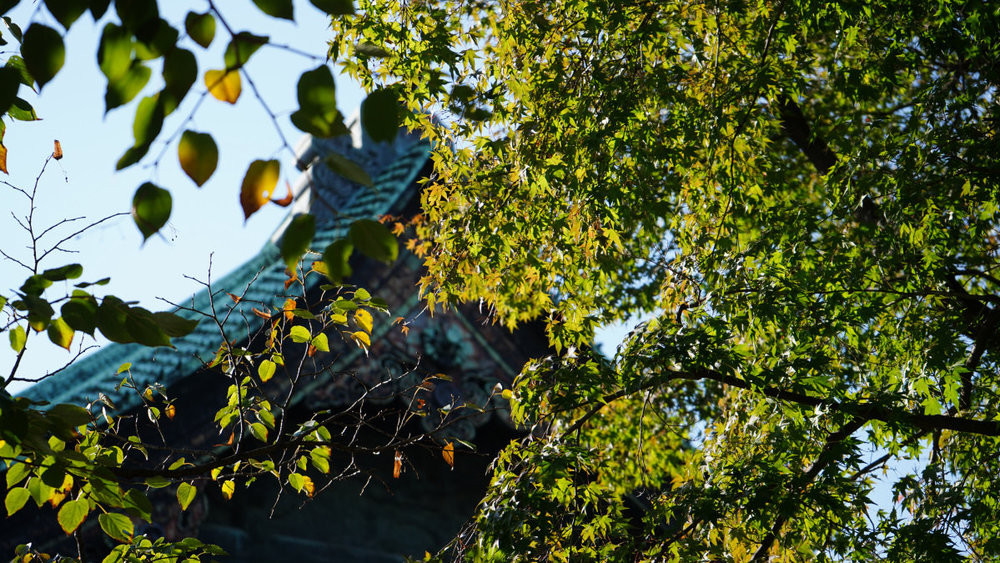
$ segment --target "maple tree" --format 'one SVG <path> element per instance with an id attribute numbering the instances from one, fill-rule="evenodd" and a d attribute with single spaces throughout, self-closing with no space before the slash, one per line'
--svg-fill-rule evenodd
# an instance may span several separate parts
<path id="1" fill-rule="evenodd" d="M 423 289 L 430 306 L 479 299 L 506 325 L 544 317 L 557 355 L 526 365 L 513 394 L 516 418 L 537 431 L 502 454 L 477 517 L 452 545 L 451 555 L 478 559 L 870 560 L 993 560 L 1000 551 L 997 507 L 1000 281 L 998 277 L 998 11 L 996 5 L 939 1 L 839 3 L 792 0 L 736 2 L 566 0 L 401 2 L 362 0 L 356 17 L 335 20 L 333 52 L 367 88 L 396 91 L 408 109 L 404 124 L 423 129 L 435 142 L 436 175 L 422 193 L 426 221 L 411 248 L 426 259 Z M 609 362 L 588 349 L 595 326 L 653 313 L 631 333 Z"/>

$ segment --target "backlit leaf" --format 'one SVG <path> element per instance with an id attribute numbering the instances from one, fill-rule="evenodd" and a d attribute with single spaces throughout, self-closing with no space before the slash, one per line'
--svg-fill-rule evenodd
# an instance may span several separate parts
<path id="1" fill-rule="evenodd" d="M 63 319 L 73 329 L 93 335 L 96 327 L 96 319 L 98 306 L 96 300 L 92 296 L 86 295 L 84 296 L 74 296 L 67 302 L 63 304 L 60 311 Z"/>
<path id="2" fill-rule="evenodd" d="M 169 192 L 148 182 L 140 186 L 134 195 L 132 207 L 132 215 L 135 223 L 146 240 L 166 224 L 171 214 L 172 198 Z"/>
<path id="3" fill-rule="evenodd" d="M 349 262 L 350 256 L 353 251 L 353 245 L 345 239 L 340 239 L 327 246 L 322 255 L 327 274 L 330 280 L 337 283 L 351 276 L 352 272 Z"/>
<path id="4" fill-rule="evenodd" d="M 351 338 L 357 343 L 365 348 L 369 348 L 371 345 L 370 338 L 367 332 L 358 331 L 351 334 Z"/>
<path id="5" fill-rule="evenodd" d="M 394 455 L 393 476 L 394 478 L 398 479 L 402 472 L 402 454 L 397 450 Z"/>
<path id="6" fill-rule="evenodd" d="M 65 48 L 60 34 L 56 30 L 35 22 L 24 33 L 21 52 L 28 70 L 40 88 L 53 79 L 65 62 Z"/>
<path id="7" fill-rule="evenodd" d="M 221 485 L 221 491 L 223 495 L 227 500 L 231 499 L 235 491 L 235 482 L 231 480 L 225 480 Z"/>
<path id="8" fill-rule="evenodd" d="M 24 488 L 14 488 L 9 490 L 5 498 L 5 506 L 8 516 L 12 515 L 22 508 L 30 497 L 30 494 L 28 490 Z"/>
<path id="9" fill-rule="evenodd" d="M 268 201 L 273 194 L 280 174 L 280 163 L 276 160 L 256 160 L 249 165 L 243 180 L 240 196 L 240 201 L 246 220 Z"/>
<path id="10" fill-rule="evenodd" d="M 282 258 L 289 269 L 294 271 L 297 267 L 299 261 L 308 249 L 315 233 L 315 217 L 310 214 L 302 214 L 293 218 L 283 235 L 280 244 L 280 250 Z"/>
<path id="11" fill-rule="evenodd" d="M 270 16 L 294 21 L 292 0 L 253 0 L 255 5 L 263 12 Z"/>
<path id="12" fill-rule="evenodd" d="M 129 517 L 123 514 L 117 513 L 103 513 L 98 518 L 101 529 L 111 538 L 120 542 L 127 543 L 131 541 L 134 533 L 133 523 Z"/>
<path id="13" fill-rule="evenodd" d="M 59 317 L 52 320 L 47 328 L 48 338 L 55 344 L 69 351 L 74 334 L 74 331 L 63 318 Z"/>
<path id="14" fill-rule="evenodd" d="M 241 93 L 241 79 L 238 71 L 234 70 L 230 71 L 220 70 L 207 70 L 204 76 L 204 81 L 211 94 L 217 99 L 231 104 L 235 104 Z"/>
<path id="15" fill-rule="evenodd" d="M 329 352 L 328 336 L 324 333 L 319 333 L 316 337 L 312 339 L 311 344 L 313 346 L 319 351 L 324 352 Z"/>
<path id="16" fill-rule="evenodd" d="M 181 167 L 188 176 L 200 187 L 212 176 L 217 167 L 219 155 L 217 146 L 211 134 L 187 130 L 182 134 L 178 148 L 178 156 Z"/>
<path id="17" fill-rule="evenodd" d="M 289 334 L 293 342 L 300 343 L 304 343 L 309 341 L 312 337 L 309 330 L 306 327 L 299 325 L 291 327 Z"/>
<path id="18" fill-rule="evenodd" d="M 236 34 L 227 46 L 224 56 L 226 70 L 232 71 L 240 68 L 246 64 L 251 56 L 263 45 L 268 42 L 268 37 L 255 35 L 244 31 Z"/>
<path id="19" fill-rule="evenodd" d="M 19 353 L 23 350 L 26 340 L 26 331 L 22 326 L 18 325 L 9 331 L 9 338 L 11 347 L 15 352 Z"/>
<path id="20" fill-rule="evenodd" d="M 297 93 L 300 109 L 291 115 L 291 121 L 299 129 L 318 137 L 331 137 L 346 131 L 336 105 L 335 84 L 328 65 L 323 65 L 300 75 L 297 87 Z"/>
<path id="21" fill-rule="evenodd" d="M 113 80 L 109 79 L 105 96 L 106 112 L 129 102 L 134 99 L 147 84 L 151 75 L 151 69 L 138 61 L 132 61 L 126 72 Z"/>
<path id="22" fill-rule="evenodd" d="M 157 326 L 167 335 L 171 337 L 177 337 L 184 336 L 190 333 L 198 326 L 199 319 L 188 319 L 174 313 L 168 312 L 157 312 L 152 314 L 152 317 Z"/>
<path id="23" fill-rule="evenodd" d="M 364 219 L 353 222 L 349 230 L 349 237 L 355 248 L 370 257 L 387 263 L 395 260 L 398 255 L 398 242 L 385 225 L 373 220 Z"/>
<path id="24" fill-rule="evenodd" d="M 266 383 L 268 381 L 272 378 L 275 373 L 276 369 L 276 365 L 273 361 L 269 360 L 263 360 L 258 368 L 258 374 L 262 382 Z"/>
<path id="25" fill-rule="evenodd" d="M 324 162 L 331 170 L 349 180 L 356 183 L 369 187 L 374 185 L 372 179 L 365 169 L 355 162 L 337 153 L 331 153 L 325 157 Z"/>
<path id="26" fill-rule="evenodd" d="M 442 452 L 442 456 L 446 463 L 453 468 L 454 466 L 454 447 L 452 442 L 449 442 L 443 447 Z"/>
<path id="27" fill-rule="evenodd" d="M 378 142 L 391 142 L 396 138 L 400 123 L 400 110 L 398 94 L 394 88 L 383 88 L 373 91 L 362 103 L 360 112 L 362 126 L 371 138 Z"/>
<path id="28" fill-rule="evenodd" d="M 182 483 L 178 485 L 176 495 L 183 512 L 187 509 L 196 496 L 198 490 L 194 486 L 188 483 Z"/>
<path id="29" fill-rule="evenodd" d="M 73 23 L 87 10 L 88 4 L 87 0 L 46 0 L 45 3 L 49 11 L 62 26 L 68 30 Z"/>
<path id="30" fill-rule="evenodd" d="M 97 58 L 100 69 L 109 81 L 117 80 L 127 72 L 132 63 L 132 39 L 130 34 L 123 28 L 113 23 L 107 23 L 103 30 L 98 48 Z"/>
<path id="31" fill-rule="evenodd" d="M 179 106 L 197 79 L 197 64 L 194 54 L 190 51 L 180 48 L 171 50 L 164 56 L 162 74 L 165 84 L 163 90 L 160 94 L 162 103 L 164 107 L 164 115 L 168 115 Z"/>
<path id="32" fill-rule="evenodd" d="M 207 48 L 211 43 L 214 37 L 216 24 L 215 19 L 211 13 L 199 14 L 192 12 L 188 12 L 185 21 L 185 28 L 188 36 L 203 48 Z"/>
<path id="33" fill-rule="evenodd" d="M 330 15 L 346 15 L 354 13 L 354 6 L 353 0 L 309 0 L 313 5 L 322 11 Z"/>
<path id="34" fill-rule="evenodd" d="M 358 309 L 354 314 L 354 318 L 359 327 L 363 329 L 367 333 L 371 334 L 373 325 L 373 319 L 371 314 L 366 309 Z"/>
<path id="35" fill-rule="evenodd" d="M 89 503 L 85 499 L 67 501 L 58 512 L 57 519 L 64 532 L 68 535 L 74 532 L 82 523 L 89 512 Z"/>

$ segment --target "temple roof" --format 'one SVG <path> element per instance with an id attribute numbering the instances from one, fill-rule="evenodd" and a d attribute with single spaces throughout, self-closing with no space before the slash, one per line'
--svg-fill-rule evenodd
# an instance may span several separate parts
<path id="1" fill-rule="evenodd" d="M 210 311 L 213 299 L 222 299 L 232 311 L 224 325 L 225 331 L 245 335 L 258 329 L 264 321 L 253 314 L 250 309 L 262 303 L 279 307 L 289 295 L 284 283 L 287 278 L 277 243 L 294 215 L 308 211 L 316 216 L 316 232 L 311 248 L 321 249 L 337 239 L 345 238 L 351 221 L 399 213 L 417 189 L 415 179 L 428 160 L 430 145 L 415 134 L 402 130 L 393 143 L 376 143 L 364 134 L 356 114 L 350 123 L 351 135 L 332 139 L 304 138 L 297 148 L 299 166 L 303 171 L 294 189 L 295 201 L 288 216 L 257 255 L 221 279 L 211 283 L 211 294 L 205 289 L 180 303 L 197 311 Z M 110 344 L 18 394 L 37 401 L 83 404 L 97 400 L 102 392 L 123 411 L 138 407 L 141 400 L 137 394 L 115 390 L 121 379 L 120 366 L 129 362 L 131 377 L 140 389 L 153 383 L 169 386 L 198 371 L 212 358 L 221 339 L 218 325 L 203 321 L 188 336 L 172 338 L 173 348 L 150 348 L 135 344 Z M 338 154 L 360 165 L 373 180 L 373 188 L 357 184 L 332 171 L 325 162 L 331 154 Z M 239 303 L 233 305 L 226 292 L 244 296 Z M 195 313 L 181 309 L 178 314 L 187 318 L 197 318 Z M 319 285 L 318 276 L 309 276 L 309 285 Z"/>

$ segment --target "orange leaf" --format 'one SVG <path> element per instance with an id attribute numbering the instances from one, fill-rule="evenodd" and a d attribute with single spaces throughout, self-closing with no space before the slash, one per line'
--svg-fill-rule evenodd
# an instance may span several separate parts
<path id="1" fill-rule="evenodd" d="M 242 299 L 240 297 L 232 293 L 227 292 L 227 294 L 235 303 L 239 303 Z"/>
<path id="2" fill-rule="evenodd" d="M 401 331 L 404 336 L 408 336 L 409 327 L 404 325 L 404 326 L 401 327 Z"/>
<path id="3" fill-rule="evenodd" d="M 397 479 L 399 478 L 402 471 L 402 454 L 397 450 L 395 453 L 393 475 L 393 477 Z"/>
<path id="4" fill-rule="evenodd" d="M 168 418 L 172 420 L 174 417 L 176 413 L 176 409 L 174 405 L 170 404 L 165 407 L 165 414 Z"/>
<path id="5" fill-rule="evenodd" d="M 282 207 L 286 207 L 292 203 L 294 198 L 292 192 L 290 184 L 286 180 L 286 184 L 287 192 L 286 196 L 280 199 L 272 200 L 275 204 Z"/>
<path id="6" fill-rule="evenodd" d="M 286 290 L 294 283 L 298 280 L 297 271 L 291 271 L 286 269 L 285 273 L 289 276 L 284 283 L 284 286 Z"/>
<path id="7" fill-rule="evenodd" d="M 262 311 L 256 308 L 252 308 L 252 312 L 257 316 L 261 318 L 266 320 L 271 319 L 271 314 L 267 312 Z"/>
<path id="8" fill-rule="evenodd" d="M 313 357 L 317 351 L 317 349 L 314 345 L 310 344 L 307 349 L 307 356 L 309 357 Z"/>
<path id="9" fill-rule="evenodd" d="M 54 149 L 52 155 L 54 159 L 59 160 L 63 158 L 63 153 L 60 142 L 58 140 L 54 140 Z"/>
<path id="10" fill-rule="evenodd" d="M 279 160 L 255 160 L 249 166 L 242 183 L 240 197 L 240 201 L 246 220 L 270 200 L 279 177 L 280 171 L 280 165 Z"/>
<path id="11" fill-rule="evenodd" d="M 296 307 L 296 301 L 292 298 L 288 298 L 283 305 L 283 310 L 285 319 L 290 322 L 294 320 L 294 316 L 293 312 Z"/>
<path id="12" fill-rule="evenodd" d="M 235 104 L 241 93 L 241 79 L 238 70 L 224 71 L 226 70 L 207 70 L 204 76 L 204 81 L 211 94 L 217 99 L 231 104 Z"/>
<path id="13" fill-rule="evenodd" d="M 452 442 L 450 442 L 444 446 L 442 450 L 442 457 L 450 467 L 454 468 L 454 447 Z"/>

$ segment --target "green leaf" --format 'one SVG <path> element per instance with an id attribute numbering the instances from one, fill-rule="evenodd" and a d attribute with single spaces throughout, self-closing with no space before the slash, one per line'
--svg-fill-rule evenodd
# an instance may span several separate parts
<path id="1" fill-rule="evenodd" d="M 115 0 L 116 11 L 124 27 L 142 41 L 148 41 L 154 36 L 157 30 L 159 19 L 158 5 L 156 0 Z"/>
<path id="2" fill-rule="evenodd" d="M 268 42 L 268 37 L 255 35 L 248 32 L 240 32 L 235 35 L 227 46 L 224 56 L 224 60 L 226 65 L 226 70 L 232 70 L 240 68 L 246 64 L 251 56 L 263 45 Z"/>
<path id="3" fill-rule="evenodd" d="M 148 181 L 138 188 L 133 198 L 132 213 L 134 221 L 146 240 L 166 224 L 170 216 L 172 204 L 172 197 L 168 191 L 158 187 Z"/>
<path id="4" fill-rule="evenodd" d="M 216 23 L 214 18 L 211 13 L 198 14 L 194 12 L 188 12 L 185 19 L 185 28 L 188 36 L 203 48 L 207 48 L 212 43 L 215 33 Z"/>
<path id="5" fill-rule="evenodd" d="M 45 278 L 54 282 L 78 278 L 82 275 L 83 269 L 80 264 L 70 264 L 57 268 L 45 270 L 41 275 Z"/>
<path id="6" fill-rule="evenodd" d="M 28 70 L 40 88 L 53 79 L 65 62 L 65 49 L 62 38 L 56 30 L 40 24 L 36 23 L 30 26 L 24 34 L 21 52 Z"/>
<path id="7" fill-rule="evenodd" d="M 335 84 L 330 69 L 326 64 L 301 74 L 297 88 L 297 93 L 300 109 L 293 113 L 290 118 L 293 124 L 301 130 L 321 138 L 333 137 L 346 131 L 336 104 Z"/>
<path id="8" fill-rule="evenodd" d="M 55 344 L 69 351 L 74 334 L 74 330 L 68 325 L 64 319 L 60 318 L 54 318 L 47 327 L 47 333 L 50 340 Z"/>
<path id="9" fill-rule="evenodd" d="M 369 257 L 388 263 L 394 261 L 398 255 L 398 241 L 383 224 L 373 220 L 364 219 L 353 222 L 349 230 L 349 239 L 357 249 Z"/>
<path id="10" fill-rule="evenodd" d="M 194 319 L 187 319 L 176 314 L 168 312 L 158 312 L 152 314 L 154 320 L 158 327 L 167 335 L 171 337 L 181 337 L 191 333 L 197 326 L 200 320 Z"/>
<path id="11" fill-rule="evenodd" d="M 305 327 L 300 325 L 297 325 L 292 327 L 289 334 L 293 342 L 300 343 L 305 343 L 310 341 L 312 337 L 309 330 Z"/>
<path id="12" fill-rule="evenodd" d="M 322 260 L 326 267 L 328 277 L 335 283 L 339 283 L 343 280 L 349 277 L 353 273 L 349 264 L 349 259 L 353 250 L 353 246 L 347 239 L 340 239 L 327 246 L 322 255 Z"/>
<path id="13" fill-rule="evenodd" d="M 325 352 L 330 352 L 328 338 L 325 333 L 319 333 L 316 337 L 312 339 L 311 343 L 318 351 Z"/>
<path id="14" fill-rule="evenodd" d="M 178 148 L 178 156 L 181 167 L 188 176 L 200 187 L 214 174 L 217 166 L 219 155 L 217 146 L 211 134 L 187 130 L 182 134 Z"/>
<path id="15" fill-rule="evenodd" d="M 40 331 L 46 328 L 54 313 L 54 311 L 48 301 L 37 296 L 31 295 L 25 295 L 22 301 L 26 306 L 28 313 L 28 322 L 30 327 L 36 331 Z"/>
<path id="16" fill-rule="evenodd" d="M 182 483 L 178 485 L 176 495 L 183 512 L 187 509 L 196 496 L 198 490 L 194 486 L 188 483 Z"/>
<path id="17" fill-rule="evenodd" d="M 396 138 L 400 123 L 400 110 L 398 94 L 395 88 L 381 88 L 372 92 L 364 101 L 361 106 L 361 123 L 365 130 L 372 139 L 378 142 L 391 142 Z"/>
<path id="18" fill-rule="evenodd" d="M 101 529 L 111 538 L 117 541 L 125 543 L 131 542 L 134 531 L 132 520 L 128 516 L 118 513 L 103 513 L 98 518 Z"/>
<path id="19" fill-rule="evenodd" d="M 88 0 L 45 0 L 45 4 L 49 11 L 62 26 L 68 30 L 71 26 L 88 8 Z"/>
<path id="20" fill-rule="evenodd" d="M 263 423 L 259 422 L 255 422 L 250 425 L 250 430 L 253 437 L 262 442 L 267 442 L 268 436 L 268 429 Z"/>
<path id="21" fill-rule="evenodd" d="M 132 38 L 128 31 L 113 23 L 108 23 L 104 27 L 98 48 L 98 63 L 102 72 L 110 82 L 122 78 L 129 70 L 132 64 Z"/>
<path id="22" fill-rule="evenodd" d="M 303 214 L 295 217 L 287 227 L 280 243 L 280 249 L 282 258 L 289 269 L 294 271 L 297 267 L 299 261 L 308 249 L 315 234 L 315 217 L 310 214 Z"/>
<path id="23" fill-rule="evenodd" d="M 26 331 L 22 326 L 18 325 L 9 331 L 9 338 L 11 347 L 16 353 L 20 353 L 24 348 L 26 341 Z"/>
<path id="24" fill-rule="evenodd" d="M 140 60 L 152 60 L 161 57 L 172 50 L 176 44 L 179 34 L 177 30 L 163 19 L 157 19 L 148 23 L 144 29 L 136 36 L 137 40 L 134 45 L 136 58 Z"/>
<path id="25" fill-rule="evenodd" d="M 137 147 L 150 145 L 162 129 L 164 114 L 164 109 L 160 101 L 159 95 L 154 95 L 142 99 L 137 107 L 133 127 L 133 132 L 135 140 L 135 146 Z"/>
<path id="26" fill-rule="evenodd" d="M 74 296 L 67 302 L 63 304 L 60 310 L 63 319 L 73 329 L 93 335 L 96 327 L 98 303 L 92 296 Z"/>
<path id="27" fill-rule="evenodd" d="M 17 98 L 17 94 L 21 84 L 21 74 L 17 69 L 9 66 L 0 67 L 0 114 L 6 114 L 13 105 Z"/>
<path id="28" fill-rule="evenodd" d="M 369 301 L 371 298 L 370 292 L 363 288 L 359 288 L 355 290 L 355 298 L 360 301 Z"/>
<path id="29" fill-rule="evenodd" d="M 34 121 L 39 119 L 33 107 L 25 100 L 19 97 L 15 99 L 13 106 L 10 107 L 8 111 L 10 116 L 15 119 L 21 121 Z"/>
<path id="30" fill-rule="evenodd" d="M 9 490 L 5 498 L 5 506 L 9 517 L 18 511 L 24 506 L 31 495 L 27 489 L 23 488 L 15 488 Z"/>
<path id="31" fill-rule="evenodd" d="M 66 403 L 61 403 L 52 406 L 46 412 L 46 416 L 57 419 L 59 423 L 70 429 L 72 429 L 89 424 L 93 418 L 92 414 L 86 409 L 80 406 Z"/>
<path id="32" fill-rule="evenodd" d="M 304 479 L 302 475 L 297 473 L 290 473 L 288 476 L 288 482 L 290 486 L 298 492 L 301 491 L 304 484 Z"/>
<path id="33" fill-rule="evenodd" d="M 23 58 L 17 55 L 11 55 L 5 64 L 5 68 L 11 68 L 17 70 L 19 74 L 19 82 L 29 87 L 33 87 L 33 80 L 27 69 Z"/>
<path id="34" fill-rule="evenodd" d="M 73 533 L 84 521 L 90 509 L 88 501 L 80 499 L 81 500 L 73 500 L 65 502 L 58 512 L 57 518 L 58 522 L 63 530 L 67 535 Z"/>
<path id="35" fill-rule="evenodd" d="M 190 90 L 197 78 L 197 64 L 194 54 L 190 51 L 183 49 L 173 49 L 167 53 L 164 58 L 162 75 L 165 83 L 164 88 L 160 95 L 164 107 L 163 114 L 168 115 L 179 106 Z"/>
<path id="36" fill-rule="evenodd" d="M 292 0 L 253 0 L 255 5 L 263 12 L 270 16 L 294 21 Z"/>
<path id="37" fill-rule="evenodd" d="M 151 75 L 151 70 L 139 61 L 132 61 L 126 72 L 121 76 L 113 80 L 109 79 L 107 90 L 105 95 L 106 111 L 119 107 L 135 98 L 148 82 Z"/>
<path id="38" fill-rule="evenodd" d="M 273 361 L 269 360 L 263 360 L 258 368 L 258 374 L 262 382 L 266 383 L 268 381 L 272 378 L 276 371 L 276 365 Z"/>
<path id="39" fill-rule="evenodd" d="M 337 153 L 330 153 L 324 158 L 324 163 L 334 172 L 353 182 L 369 187 L 373 187 L 373 182 L 370 176 L 365 169 L 353 161 Z"/>
<path id="40" fill-rule="evenodd" d="M 309 0 L 313 5 L 322 11 L 330 15 L 347 15 L 355 13 L 353 0 Z"/>
<path id="41" fill-rule="evenodd" d="M 39 274 L 28 277 L 19 289 L 24 294 L 32 296 L 41 296 L 45 289 L 46 289 L 52 285 L 52 281 L 44 276 Z"/>

